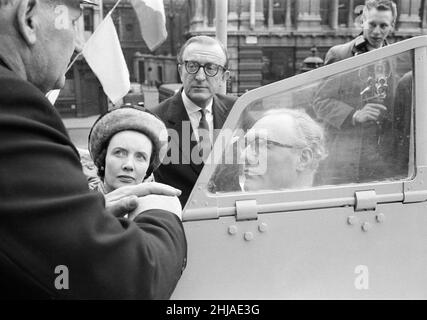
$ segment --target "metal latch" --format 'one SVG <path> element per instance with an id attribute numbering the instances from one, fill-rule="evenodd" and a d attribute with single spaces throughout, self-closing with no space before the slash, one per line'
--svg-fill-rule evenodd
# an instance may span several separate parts
<path id="1" fill-rule="evenodd" d="M 371 190 L 367 191 L 361 191 L 355 192 L 355 211 L 375 210 L 377 205 L 377 198 L 375 190 Z"/>
<path id="2" fill-rule="evenodd" d="M 256 200 L 247 200 L 243 201 L 236 201 L 236 221 L 251 220 L 257 220 L 258 216 L 257 204 Z"/>

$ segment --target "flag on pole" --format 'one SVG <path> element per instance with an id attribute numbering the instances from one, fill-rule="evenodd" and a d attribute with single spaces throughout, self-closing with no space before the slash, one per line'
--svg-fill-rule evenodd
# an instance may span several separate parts
<path id="1" fill-rule="evenodd" d="M 117 33 L 110 14 L 108 14 L 106 18 L 102 21 L 93 34 L 88 40 L 85 45 L 82 52 L 88 64 L 99 80 L 103 87 L 104 92 L 109 98 L 115 104 L 129 92 L 130 88 L 129 72 L 122 51 Z"/>
<path id="2" fill-rule="evenodd" d="M 139 22 L 141 33 L 149 49 L 153 51 L 159 47 L 167 38 L 166 21 L 163 0 L 131 0 L 131 3 L 136 13 Z"/>

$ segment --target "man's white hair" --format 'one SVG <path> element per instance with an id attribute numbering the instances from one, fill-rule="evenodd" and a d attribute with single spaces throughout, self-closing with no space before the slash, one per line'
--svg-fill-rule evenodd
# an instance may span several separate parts
<path id="1" fill-rule="evenodd" d="M 324 129 L 303 110 L 301 109 L 274 109 L 266 112 L 262 118 L 272 116 L 277 117 L 278 121 L 280 121 L 280 115 L 288 115 L 294 120 L 295 126 L 295 130 L 298 139 L 304 143 L 312 152 L 313 156 L 313 162 L 311 168 L 314 170 L 318 168 L 320 161 L 324 160 L 327 156 L 327 151 L 325 145 L 325 138 Z"/>

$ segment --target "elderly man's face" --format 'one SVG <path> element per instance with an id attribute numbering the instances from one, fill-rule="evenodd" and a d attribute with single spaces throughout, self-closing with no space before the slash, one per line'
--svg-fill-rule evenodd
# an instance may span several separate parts
<path id="1" fill-rule="evenodd" d="M 210 63 L 224 67 L 226 60 L 225 54 L 218 44 L 205 44 L 196 42 L 190 44 L 185 50 L 183 54 L 183 64 L 179 66 L 179 71 L 186 95 L 196 104 L 202 108 L 206 106 L 215 93 L 217 93 L 221 84 L 226 78 L 228 76 L 228 72 L 221 68 L 215 76 L 211 77 L 205 74 L 203 68 L 200 68 L 197 73 L 192 74 L 187 71 L 185 65 L 185 61 L 196 62 L 200 65 L 204 65 Z"/>
<path id="2" fill-rule="evenodd" d="M 363 32 L 364 38 L 368 41 L 370 46 L 376 49 L 382 47 L 385 40 L 393 29 L 393 15 L 391 11 L 378 10 L 374 8 L 366 13 L 363 18 Z"/>
<path id="3" fill-rule="evenodd" d="M 245 159 L 244 170 L 245 181 L 244 186 L 244 191 L 271 190 L 276 190 L 288 188 L 292 188 L 296 183 L 298 178 L 298 166 L 302 148 L 305 147 L 304 142 L 299 140 L 296 134 L 294 120 L 288 115 L 282 115 L 278 116 L 267 116 L 258 121 L 249 131 L 246 136 L 247 144 L 244 154 Z"/>
<path id="4" fill-rule="evenodd" d="M 38 25 L 35 44 L 32 49 L 33 53 L 36 72 L 32 76 L 31 82 L 37 86 L 44 92 L 54 89 L 62 88 L 65 83 L 65 74 L 71 58 L 74 51 L 81 51 L 81 44 L 76 31 L 77 24 L 82 12 L 79 5 L 79 1 L 65 1 L 64 4 L 60 2 L 55 5 L 49 5 L 47 1 L 41 1 L 36 22 Z"/>

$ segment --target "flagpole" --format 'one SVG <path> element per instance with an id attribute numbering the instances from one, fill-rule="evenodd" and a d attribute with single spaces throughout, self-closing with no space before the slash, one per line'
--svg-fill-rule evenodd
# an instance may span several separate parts
<path id="1" fill-rule="evenodd" d="M 227 46 L 227 34 L 228 12 L 228 0 L 219 0 L 221 1 L 216 1 L 216 32 L 216 36 L 222 43 L 226 48 Z"/>
<path id="2" fill-rule="evenodd" d="M 227 34 L 228 12 L 228 0 L 217 0 L 216 3 L 216 36 L 219 41 L 223 44 L 226 49 L 227 47 L 227 40 L 228 36 Z M 222 81 L 221 86 L 219 88 L 220 93 L 225 94 L 226 94 L 226 81 Z"/>
<path id="3" fill-rule="evenodd" d="M 103 0 L 99 0 L 99 11 L 100 21 L 104 20 L 103 19 Z"/>
<path id="4" fill-rule="evenodd" d="M 121 1 L 122 0 L 118 0 L 113 7 L 108 13 L 104 19 L 102 19 L 101 23 L 98 26 L 102 24 L 102 20 L 103 22 L 105 19 L 106 18 L 112 14 L 112 13 L 117 7 Z M 82 51 L 78 53 L 69 65 L 66 71 L 67 72 L 69 71 L 72 66 L 77 60 L 83 52 L 83 49 Z M 103 16 L 103 9 L 102 4 L 103 6 L 103 0 L 99 0 L 100 6 L 100 11 L 101 19 Z"/>
<path id="5" fill-rule="evenodd" d="M 111 14 L 116 8 L 121 1 L 122 0 L 118 0 L 116 3 L 107 15 L 107 16 L 110 15 L 111 15 Z"/>

